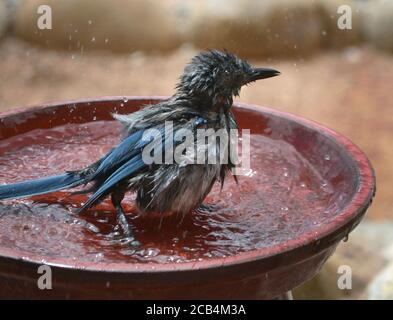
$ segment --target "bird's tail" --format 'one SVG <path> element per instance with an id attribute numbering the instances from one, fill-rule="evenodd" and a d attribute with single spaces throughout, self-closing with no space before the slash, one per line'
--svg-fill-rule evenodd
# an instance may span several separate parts
<path id="1" fill-rule="evenodd" d="M 70 172 L 62 175 L 52 176 L 35 180 L 26 181 L 13 184 L 4 185 L 0 185 L 0 200 L 12 198 L 19 198 L 24 197 L 44 194 L 53 192 L 68 188 L 72 188 L 80 185 L 85 183 L 86 179 L 76 172 Z"/>

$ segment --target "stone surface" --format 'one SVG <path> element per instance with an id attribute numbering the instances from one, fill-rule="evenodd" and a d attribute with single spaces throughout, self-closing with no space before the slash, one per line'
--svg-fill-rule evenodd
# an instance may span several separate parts
<path id="1" fill-rule="evenodd" d="M 360 223 L 358 227 L 351 233 L 349 238 L 350 240 L 360 244 L 364 243 L 366 245 L 371 249 L 377 252 L 381 252 L 383 257 L 386 259 L 393 259 L 393 257 L 390 257 L 388 253 L 393 244 L 393 220 L 387 220 L 373 221 L 367 220 L 361 223 Z"/>
<path id="2" fill-rule="evenodd" d="M 371 293 L 365 294 L 365 290 L 372 292 L 373 297 L 378 294 L 387 294 L 388 290 L 393 290 L 393 285 L 388 285 L 384 286 L 377 275 L 382 272 L 381 279 L 389 279 L 384 268 L 389 262 L 388 250 L 393 242 L 393 222 L 387 221 L 383 222 L 363 221 L 349 236 L 349 241 L 339 245 L 335 253 L 325 264 L 321 272 L 308 283 L 294 290 L 295 298 L 302 299 L 361 299 L 369 297 Z M 343 265 L 349 266 L 352 271 L 352 290 L 342 290 L 338 287 L 337 282 L 341 274 L 338 273 L 338 268 Z M 375 283 L 370 290 L 369 283 Z"/>
<path id="3" fill-rule="evenodd" d="M 16 34 L 27 40 L 53 48 L 87 50 L 91 48 L 118 51 L 163 51 L 175 48 L 181 43 L 191 42 L 202 48 L 215 47 L 229 49 L 245 56 L 294 56 L 308 54 L 322 48 L 335 48 L 354 44 L 366 39 L 376 46 L 393 52 L 393 3 L 389 0 L 362 1 L 354 0 L 258 0 L 208 0 L 204 1 L 178 0 L 165 1 L 121 0 L 108 1 L 102 0 L 28 0 L 8 0 L 0 3 L 0 36 L 4 31 L 8 19 L 5 12 L 6 3 L 16 7 L 19 2 L 15 21 L 10 22 L 15 28 Z M 47 4 L 53 8 L 53 30 L 38 30 L 36 23 L 38 18 L 37 9 L 40 4 Z M 337 26 L 338 17 L 337 8 L 344 4 L 352 8 L 352 30 L 340 30 Z"/>
<path id="4" fill-rule="evenodd" d="M 219 0 L 205 2 L 205 8 L 195 15 L 191 32 L 191 41 L 200 47 L 205 48 L 214 47 L 225 48 L 246 56 L 255 56 L 302 55 L 309 54 L 323 47 L 336 47 L 355 43 L 361 40 L 360 28 L 354 28 L 350 30 L 339 30 L 337 26 L 337 7 L 344 2 L 337 0 L 332 1 L 320 0 L 313 1 L 303 0 L 236 1 Z M 359 26 L 361 16 L 355 12 L 353 20 L 355 26 Z M 354 6 L 353 1 L 345 1 L 345 3 Z"/>
<path id="5" fill-rule="evenodd" d="M 29 0 L 21 3 L 16 13 L 15 33 L 22 38 L 31 42 L 40 44 L 50 48 L 58 48 L 81 51 L 92 49 L 106 49 L 114 51 L 166 51 L 178 46 L 180 42 L 178 28 L 176 21 L 171 21 L 166 13 L 168 9 L 163 1 L 143 0 L 114 0 L 110 1 L 102 0 Z M 37 9 L 42 3 L 51 7 L 53 28 L 49 30 L 40 30 L 37 26 L 37 20 L 39 16 Z"/>
<path id="6" fill-rule="evenodd" d="M 290 55 L 296 52 L 301 54 L 311 52 L 320 46 L 322 27 L 318 6 L 307 1 L 297 0 L 253 1 L 232 1 L 209 1 L 205 3 L 205 8 L 200 15 L 195 17 L 194 24 L 192 28 L 191 39 L 198 46 L 204 48 L 214 47 L 227 49 L 246 56 Z"/>
<path id="7" fill-rule="evenodd" d="M 26 40 L 53 48 L 59 48 L 77 50 L 102 49 L 125 52 L 136 51 L 163 51 L 175 48 L 181 43 L 192 43 L 201 48 L 225 48 L 247 57 L 270 56 L 298 56 L 312 53 L 321 48 L 334 48 L 352 44 L 361 40 L 361 17 L 358 13 L 356 2 L 352 0 L 242 0 L 208 0 L 204 1 L 180 0 L 163 1 L 143 0 L 116 0 L 112 1 L 98 0 L 28 0 L 22 0 L 16 15 L 15 26 L 16 34 Z M 340 30 L 337 26 L 337 7 L 344 3 L 353 7 L 353 30 Z M 50 5 L 53 13 L 53 30 L 38 30 L 37 25 L 37 9 L 40 4 Z"/>
<path id="8" fill-rule="evenodd" d="M 374 300 L 393 300 L 393 263 L 391 263 L 383 269 L 375 278 L 370 284 L 367 289 L 367 299 Z"/>
<path id="9" fill-rule="evenodd" d="M 319 5 L 324 16 L 322 16 L 324 29 L 322 32 L 322 42 L 321 44 L 322 48 L 327 48 L 332 49 L 354 45 L 364 40 L 362 25 L 364 24 L 364 17 L 361 10 L 364 1 L 332 0 L 320 0 Z M 343 5 L 351 7 L 352 19 L 352 29 L 347 29 L 341 30 L 338 26 L 338 20 L 341 14 L 338 13 L 338 8 Z"/>
<path id="10" fill-rule="evenodd" d="M 376 47 L 388 50 L 388 51 L 393 52 L 393 2 L 389 0 L 379 0 L 368 2 L 363 11 L 364 19 L 364 32 L 368 41 L 374 44 Z"/>

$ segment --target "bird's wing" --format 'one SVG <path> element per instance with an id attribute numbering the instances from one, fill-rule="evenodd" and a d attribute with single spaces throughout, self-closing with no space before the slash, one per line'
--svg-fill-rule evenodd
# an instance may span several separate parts
<path id="1" fill-rule="evenodd" d="M 143 129 L 133 134 L 125 140 L 117 147 L 103 160 L 98 169 L 100 176 L 107 175 L 107 177 L 95 192 L 89 199 L 78 211 L 79 212 L 90 207 L 97 201 L 108 195 L 112 191 L 114 186 L 120 182 L 134 175 L 139 171 L 147 166 L 142 157 L 143 148 L 148 144 L 152 142 L 152 140 L 142 139 L 143 135 Z M 162 152 L 162 149 L 165 145 L 165 140 L 166 134 L 161 134 L 161 139 L 152 139 L 156 142 L 155 148 L 155 152 Z M 200 117 L 196 117 L 188 123 L 192 127 L 197 126 L 206 122 L 207 121 Z M 158 130 L 163 133 L 163 130 Z"/>
<path id="2" fill-rule="evenodd" d="M 90 180 L 98 179 L 107 176 L 111 173 L 122 164 L 126 161 L 132 158 L 139 153 L 141 148 L 149 142 L 147 141 L 142 141 L 143 133 L 143 129 L 134 133 L 122 141 L 117 147 L 112 150 L 103 158 L 93 176 L 92 175 Z"/>
<path id="3" fill-rule="evenodd" d="M 153 143 L 152 147 L 156 148 L 155 152 L 162 152 L 162 148 L 165 144 L 165 135 L 161 134 L 158 139 L 142 139 L 143 133 L 140 136 L 141 140 L 135 143 L 134 144 L 134 139 L 126 140 L 111 152 L 113 153 L 105 159 L 101 165 L 104 166 L 106 162 L 109 167 L 115 170 L 110 170 L 103 167 L 101 175 L 104 173 L 109 173 L 105 179 L 94 193 L 89 199 L 78 211 L 79 212 L 92 206 L 98 201 L 109 194 L 113 189 L 114 186 L 120 182 L 134 175 L 139 171 L 147 166 L 142 157 L 143 147 L 150 143 Z M 158 131 L 162 134 L 162 129 Z"/>
<path id="4" fill-rule="evenodd" d="M 113 187 L 124 179 L 134 174 L 141 169 L 146 166 L 142 158 L 142 154 L 140 153 L 125 163 L 121 166 L 106 180 L 104 182 L 99 188 L 78 211 L 78 213 L 92 206 L 97 201 L 111 192 Z"/>

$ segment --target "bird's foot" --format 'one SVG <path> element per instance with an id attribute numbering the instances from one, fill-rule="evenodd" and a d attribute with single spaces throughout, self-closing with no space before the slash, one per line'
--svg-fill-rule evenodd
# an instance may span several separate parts
<path id="1" fill-rule="evenodd" d="M 117 218 L 118 224 L 122 230 L 124 234 L 125 238 L 123 238 L 121 242 L 124 244 L 128 244 L 135 247 L 141 245 L 139 241 L 137 241 L 134 237 L 130 226 L 128 223 L 125 215 L 124 212 L 119 210 Z"/>

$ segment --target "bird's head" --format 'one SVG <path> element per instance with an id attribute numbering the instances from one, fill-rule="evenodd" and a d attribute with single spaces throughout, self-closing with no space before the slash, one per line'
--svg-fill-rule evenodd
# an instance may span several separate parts
<path id="1" fill-rule="evenodd" d="M 196 55 L 186 67 L 177 86 L 178 94 L 184 96 L 202 101 L 205 106 L 216 108 L 221 107 L 228 108 L 232 105 L 233 97 L 239 95 L 241 87 L 257 80 L 273 77 L 281 74 L 276 70 L 268 68 L 254 68 L 248 62 L 237 57 L 233 54 L 227 51 L 223 52 L 216 50 L 209 50 Z"/>

